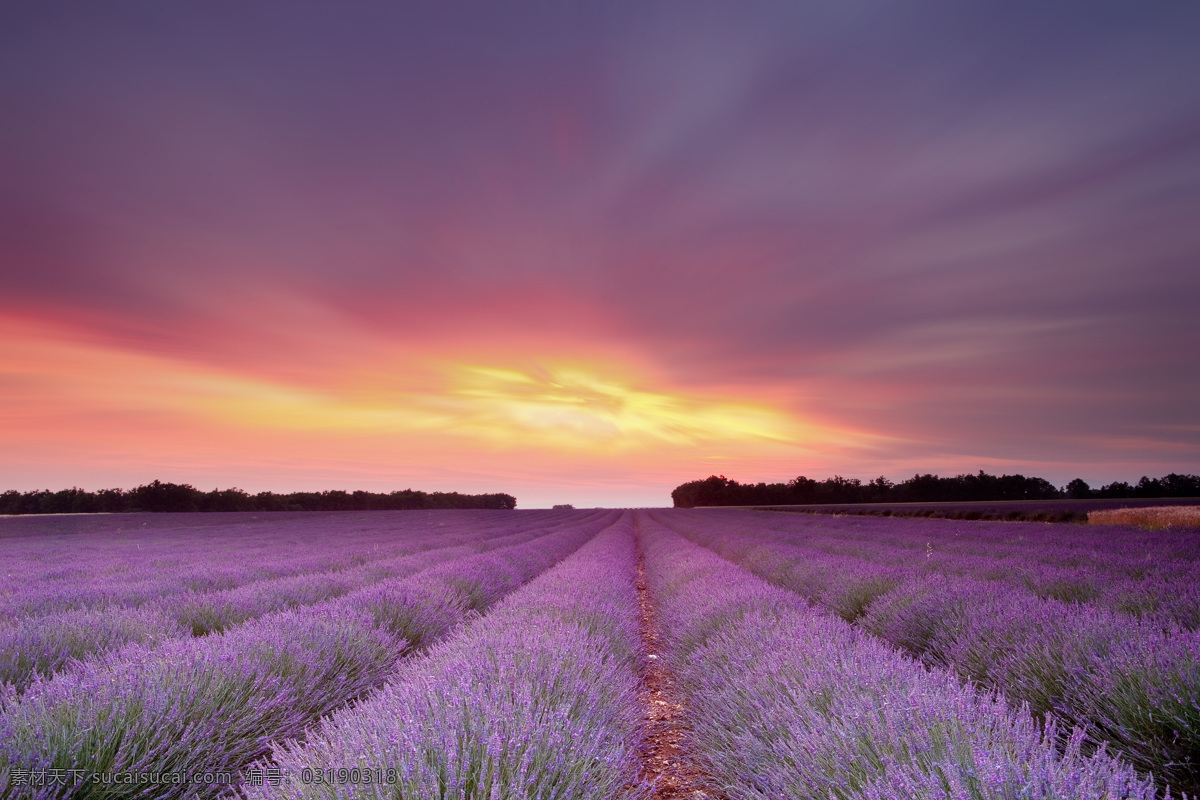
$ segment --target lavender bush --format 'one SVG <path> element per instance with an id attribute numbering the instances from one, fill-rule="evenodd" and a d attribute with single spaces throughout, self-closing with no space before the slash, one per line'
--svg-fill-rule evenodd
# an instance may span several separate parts
<path id="1" fill-rule="evenodd" d="M 85 609 L 51 617 L 22 620 L 10 628 L 0 630 L 0 683 L 10 682 L 20 693 L 40 675 L 47 676 L 75 660 L 132 643 L 151 644 L 186 635 L 186 630 L 168 615 L 157 609 L 120 609 L 100 611 Z"/>
<path id="2" fill-rule="evenodd" d="M 7 742 L 7 752 L 0 750 L 0 797 L 129 798 L 130 786 L 103 782 L 102 776 L 147 772 L 195 775 L 230 772 L 262 754 L 271 736 L 299 734 L 309 723 L 381 683 L 393 670 L 406 645 L 375 626 L 368 615 L 287 612 L 273 617 L 267 625 L 248 626 L 233 634 L 178 641 L 142 654 L 126 648 L 118 662 L 99 661 L 34 687 L 0 714 L 0 741 Z M 64 786 L 21 785 L 45 770 L 79 770 Z M 155 797 L 186 797 L 197 787 L 153 787 Z"/>
<path id="3" fill-rule="evenodd" d="M 1040 525 L 779 515 L 721 512 L 421 512 L 253 517 L 148 519 L 146 529 L 120 530 L 138 518 L 62 518 L 0 527 L 0 628 L 0 798 L 575 798 L 637 797 L 637 665 L 641 662 L 632 521 L 639 523 L 669 666 L 677 673 L 695 728 L 688 751 L 718 777 L 728 798 L 1151 798 L 1155 787 L 1136 765 L 1177 787 L 1193 785 L 1200 688 L 1198 635 L 1183 629 L 1200 537 Z M 112 777 L 137 772 L 227 776 L 233 784 L 124 784 Z M 366 784 L 362 766 L 378 767 L 385 784 Z M 885 639 L 924 659 L 925 665 L 894 650 Z"/>
<path id="4" fill-rule="evenodd" d="M 686 521 L 691 536 L 702 531 L 719 538 L 726 524 L 772 544 L 802 547 L 807 557 L 827 557 L 836 562 L 847 558 L 923 572 L 984 579 L 1026 588 L 1042 597 L 1072 602 L 1089 602 L 1134 615 L 1151 616 L 1191 629 L 1200 626 L 1200 583 L 1192 579 L 1200 562 L 1200 536 L 1195 532 L 1152 533 L 1127 527 L 1101 531 L 1080 526 L 1033 523 L 966 522 L 934 519 L 887 519 L 827 516 L 815 517 L 724 510 L 659 512 L 659 520 L 671 526 Z"/>
<path id="5" fill-rule="evenodd" d="M 347 570 L 436 547 L 486 546 L 491 538 L 516 530 L 548 532 L 564 524 L 585 524 L 603 514 L 595 511 L 569 521 L 559 512 L 446 511 L 442 512 L 376 512 L 364 514 L 269 515 L 265 522 L 244 514 L 166 515 L 129 516 L 14 518 L 0 520 L 0 553 L 5 567 L 0 571 L 0 619 L 47 615 L 73 609 L 139 605 L 187 592 L 202 593 L 231 590 L 256 581 Z M 35 531 L 63 525 L 64 518 L 87 528 L 66 534 L 34 536 Z M 224 527 L 198 517 L 231 518 Z M 27 534 L 19 537 L 4 534 L 17 525 Z M 113 526 L 133 524 L 139 526 L 127 531 Z"/>
<path id="6" fill-rule="evenodd" d="M 629 519 L 605 531 L 571 557 L 507 599 L 482 620 L 405 667 L 391 683 L 367 701 L 334 717 L 302 745 L 285 743 L 274 747 L 274 762 L 261 762 L 255 769 L 262 775 L 276 769 L 285 780 L 278 785 L 242 786 L 243 798 L 273 798 L 574 798 L 594 800 L 624 796 L 637 777 L 633 755 L 638 721 L 635 668 L 642 656 L 636 610 L 635 559 Z M 379 770 L 385 784 L 364 784 L 362 771 Z M 312 783 L 312 765 L 327 769 L 330 779 Z"/>
<path id="7" fill-rule="evenodd" d="M 75 661 L 97 656 L 134 642 L 153 647 L 175 637 L 219 632 L 275 611 L 310 605 L 389 579 L 414 574 L 432 566 L 479 553 L 517 545 L 545 535 L 544 529 L 511 531 L 503 530 L 485 539 L 450 547 L 427 547 L 438 539 L 421 539 L 407 544 L 405 550 L 418 549 L 414 554 L 376 560 L 360 567 L 255 581 L 227 591 L 175 594 L 131 608 L 118 606 L 79 609 L 54 615 L 21 618 L 0 630 L 0 685 L 8 681 L 19 694 L 40 675 L 46 677 Z M 583 529 L 595 529 L 597 522 L 581 525 Z M 452 536 L 449 541 L 461 540 L 462 536 Z M 429 589 L 436 596 L 439 588 Z"/>
<path id="8" fill-rule="evenodd" d="M 427 645 L 463 619 L 471 598 L 448 579 L 450 575 L 494 600 L 574 550 L 594 534 L 594 526 L 572 528 L 502 550 L 460 559 L 451 573 L 428 572 L 415 576 L 421 591 L 405 591 L 401 581 L 377 585 L 304 610 L 272 613 L 224 634 L 170 641 L 153 650 L 134 645 L 84 663 L 45 682 L 34 683 L 19 700 L 7 695 L 0 722 L 0 797 L 97 798 L 130 796 L 128 786 L 103 782 L 104 775 L 144 772 L 190 774 L 232 773 L 264 753 L 269 739 L 294 737 L 316 720 L 376 687 L 392 674 L 412 637 Z M 155 798 L 213 796 L 220 786 L 155 786 L 146 794 Z M 74 780 L 58 786 L 28 785 L 28 776 L 47 770 L 71 774 Z"/>
<path id="9" fill-rule="evenodd" d="M 960 580 L 951 585 L 906 587 L 906 591 L 880 601 L 863 622 L 866 629 L 900 645 L 913 648 L 926 662 L 943 665 L 1013 698 L 1026 701 L 1039 713 L 1051 713 L 1087 728 L 1091 739 L 1111 743 L 1142 769 L 1151 771 L 1192 792 L 1197 783 L 1200 746 L 1200 636 L 1194 631 L 1172 630 L 1102 609 L 1061 603 L 1014 591 L 999 593 L 974 581 Z"/>
<path id="10" fill-rule="evenodd" d="M 797 592 L 932 665 L 948 668 L 989 689 L 1000 691 L 1015 703 L 1027 703 L 1038 715 L 1052 714 L 1086 732 L 1084 747 L 1109 746 L 1161 780 L 1191 793 L 1200 790 L 1200 633 L 1182 630 L 1162 618 L 1139 618 L 1088 605 L 1041 598 L 1022 588 L 997 582 L 922 573 L 907 565 L 890 565 L 822 554 L 747 532 L 727 517 L 723 528 L 667 518 L 700 542 L 774 583 Z"/>
<path id="11" fill-rule="evenodd" d="M 385 580 L 410 575 L 433 566 L 470 555 L 524 543 L 546 533 L 540 531 L 519 530 L 514 532 L 503 531 L 486 539 L 449 546 L 424 546 L 417 552 L 394 557 L 377 559 L 357 567 L 326 572 L 311 573 L 253 582 L 222 592 L 189 592 L 165 598 L 157 603 L 181 625 L 198 635 L 221 631 L 272 611 L 315 604 Z M 438 540 L 421 544 L 442 544 Z"/>
<path id="12" fill-rule="evenodd" d="M 851 798 L 1155 798 L 1154 784 L 1103 751 L 1084 757 L 1081 732 L 1070 733 L 1064 753 L 1054 747 L 1060 736 L 1053 724 L 1043 730 L 1025 710 L 1013 711 L 997 696 L 979 694 L 943 669 L 931 671 L 834 616 L 817 613 L 795 595 L 779 589 L 648 520 L 642 526 L 648 581 L 663 618 L 669 657 L 691 705 L 695 729 L 693 746 L 732 800 L 792 797 Z"/>

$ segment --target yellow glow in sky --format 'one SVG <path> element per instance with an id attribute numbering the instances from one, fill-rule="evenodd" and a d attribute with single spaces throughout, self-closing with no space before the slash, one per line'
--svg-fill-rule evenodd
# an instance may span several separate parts
<path id="1" fill-rule="evenodd" d="M 410 486 L 435 490 L 509 491 L 521 497 L 555 497 L 553 486 L 568 487 L 580 497 L 605 492 L 666 504 L 671 487 L 718 469 L 789 474 L 802 459 L 864 446 L 867 435 L 807 419 L 767 392 L 679 387 L 645 364 L 598 350 L 573 359 L 554 352 L 538 358 L 524 350 L 519 364 L 487 351 L 357 348 L 365 357 L 353 362 L 316 361 L 306 370 L 253 371 L 239 365 L 82 336 L 65 328 L 0 316 L 0 371 L 7 389 L 0 397 L 0 461 L 15 466 L 4 482 L 23 488 L 33 468 L 46 475 L 69 463 L 72 477 L 61 480 L 95 488 L 154 479 L 271 489 Z"/>
<path id="2" fill-rule="evenodd" d="M 456 380 L 446 395 L 445 406 L 454 409 L 463 428 L 498 441 L 567 449 L 601 448 L 611 450 L 724 441 L 794 441 L 800 434 L 797 423 L 782 412 L 754 404 L 703 398 L 637 388 L 579 366 L 551 367 L 535 373 L 517 370 L 463 365 L 454 369 Z"/>
<path id="3" fill-rule="evenodd" d="M 424 357 L 418 370 L 399 363 L 352 368 L 359 374 L 405 376 L 386 386 L 379 380 L 355 380 L 355 374 L 324 369 L 319 380 L 296 382 L 265 374 L 256 376 L 160 354 L 135 352 L 107 343 L 80 340 L 55 330 L 10 320 L 3 326 L 11 346 L 0 348 L 0 364 L 15 389 L 5 400 L 6 416 L 60 428 L 78 414 L 123 412 L 171 415 L 233 430 L 252 428 L 355 435 L 421 434 L 421 438 L 450 437 L 460 447 L 473 440 L 493 449 L 612 453 L 701 447 L 720 443 L 738 447 L 811 441 L 816 434 L 783 410 L 738 398 L 674 391 L 651 379 L 618 377 L 620 369 L 580 363 L 518 368 L 464 363 L 460 357 Z M 79 430 L 79 441 L 87 440 L 89 431 Z"/>

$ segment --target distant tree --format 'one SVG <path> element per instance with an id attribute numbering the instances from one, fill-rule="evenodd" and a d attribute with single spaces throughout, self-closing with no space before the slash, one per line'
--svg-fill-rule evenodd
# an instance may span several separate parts
<path id="1" fill-rule="evenodd" d="M 1154 498 L 1164 496 L 1162 484 L 1156 479 L 1152 479 L 1146 476 L 1142 476 L 1135 488 L 1135 496 L 1142 498 Z"/>
<path id="2" fill-rule="evenodd" d="M 157 512 L 193 512 L 199 510 L 203 494 L 190 485 L 184 484 L 163 483 L 156 479 L 150 484 L 137 487 L 128 494 L 129 510 Z"/>
<path id="3" fill-rule="evenodd" d="M 904 481 L 896 487 L 899 499 L 904 502 L 930 502 L 940 497 L 940 482 L 938 477 L 932 474 L 917 474 L 912 478 Z"/>
<path id="4" fill-rule="evenodd" d="M 790 502 L 796 504 L 808 504 L 817 502 L 818 485 L 817 481 L 800 475 L 788 483 L 790 498 Z"/>
<path id="5" fill-rule="evenodd" d="M 880 476 L 867 484 L 865 488 L 865 501 L 873 503 L 883 503 L 891 501 L 894 484 L 884 476 Z"/>
<path id="6" fill-rule="evenodd" d="M 1102 487 L 1096 491 L 1096 496 L 1100 498 L 1129 498 L 1134 496 L 1134 487 L 1128 483 L 1122 481 L 1111 483 Z"/>
<path id="7" fill-rule="evenodd" d="M 961 501 L 983 501 L 1010 498 L 1014 499 L 1024 495 L 1025 481 L 1024 476 L 993 476 L 981 470 L 976 475 L 962 475 L 957 478 L 961 488 L 958 493 L 945 498 Z"/>
<path id="8" fill-rule="evenodd" d="M 15 490 L 8 490 L 0 495 L 0 514 L 9 515 L 16 515 L 28 513 L 25 509 L 24 494 Z"/>
<path id="9" fill-rule="evenodd" d="M 0 493 L 0 514 L 232 511 L 396 510 L 436 508 L 512 510 L 516 508 L 516 498 L 505 493 L 466 495 L 455 492 L 430 494 L 410 489 L 387 494 L 358 491 L 351 493 L 341 490 L 280 494 L 264 491 L 252 496 L 237 488 L 202 492 L 187 484 L 164 483 L 157 480 L 132 490 L 108 489 L 93 493 L 77 488 L 53 492 L 42 490 L 21 493 L 13 490 Z"/>
<path id="10" fill-rule="evenodd" d="M 216 512 L 233 512 L 254 510 L 254 500 L 249 494 L 235 487 L 227 490 L 214 489 L 204 495 L 200 502 L 200 510 Z"/>
<path id="11" fill-rule="evenodd" d="M 947 502 L 1056 499 L 1064 494 L 1044 478 L 1013 475 L 994 476 L 981 471 L 976 474 L 963 474 L 945 478 L 932 474 L 918 474 L 896 485 L 882 476 L 864 485 L 859 479 L 836 476 L 820 482 L 801 475 L 786 484 L 741 484 L 722 475 L 680 485 L 671 493 L 675 507 L 715 506 L 719 505 L 852 504 L 871 502 Z M 1183 488 L 1190 488 L 1189 476 L 1180 476 L 1176 484 Z M 1196 486 L 1200 494 L 1200 478 Z"/>
<path id="12" fill-rule="evenodd" d="M 571 504 L 556 504 L 551 507 L 555 510 L 573 510 L 574 506 Z"/>
<path id="13" fill-rule="evenodd" d="M 106 513 L 117 513 L 126 512 L 128 505 L 128 499 L 126 494 L 122 489 L 115 488 L 101 490 L 95 493 L 97 501 L 97 507 L 98 511 Z"/>
<path id="14" fill-rule="evenodd" d="M 1195 497 L 1200 496 L 1200 476 L 1170 473 L 1159 480 L 1163 491 L 1163 495 L 1169 497 Z"/>
<path id="15" fill-rule="evenodd" d="M 726 505 L 736 504 L 729 501 L 731 487 L 737 488 L 738 484 L 721 476 L 710 475 L 706 480 L 689 482 L 678 487 L 672 492 L 672 498 L 676 507 L 689 508 L 699 506 Z"/>
<path id="16" fill-rule="evenodd" d="M 825 482 L 825 502 L 842 504 L 843 503 L 857 503 L 862 501 L 862 485 L 859 479 L 848 479 L 837 475 Z"/>
<path id="17" fill-rule="evenodd" d="M 1080 478 L 1076 478 L 1068 483 L 1064 490 L 1066 495 L 1072 499 L 1087 499 L 1093 497 L 1093 491 L 1087 482 Z"/>
<path id="18" fill-rule="evenodd" d="M 1046 500 L 1059 498 L 1061 494 L 1055 486 L 1045 479 L 1038 477 L 1031 477 L 1026 479 L 1024 494 L 1024 499 L 1037 500 Z"/>

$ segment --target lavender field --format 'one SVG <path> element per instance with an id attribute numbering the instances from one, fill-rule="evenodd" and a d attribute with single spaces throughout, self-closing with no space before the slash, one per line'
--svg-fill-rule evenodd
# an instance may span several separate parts
<path id="1" fill-rule="evenodd" d="M 921 519 L 787 515 L 729 509 L 485 511 L 112 515 L 0 519 L 0 798 L 664 798 L 1152 798 L 1200 791 L 1200 531 Z"/>

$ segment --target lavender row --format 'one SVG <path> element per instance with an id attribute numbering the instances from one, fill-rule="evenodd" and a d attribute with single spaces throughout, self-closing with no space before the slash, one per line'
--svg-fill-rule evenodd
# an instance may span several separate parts
<path id="1" fill-rule="evenodd" d="M 950 556 L 945 541 L 933 546 L 933 533 L 924 538 L 920 525 L 940 528 L 940 521 L 901 519 L 870 520 L 856 531 L 860 538 L 877 526 L 892 525 L 909 535 L 909 546 L 900 547 L 863 538 L 844 541 L 828 538 L 846 530 L 835 527 L 831 533 L 823 522 L 810 517 L 808 524 L 796 524 L 794 530 L 763 528 L 763 515 L 658 512 L 660 520 L 675 526 L 682 525 L 694 533 L 717 538 L 731 525 L 742 533 L 744 548 L 752 547 L 752 538 L 765 547 L 760 557 L 744 554 L 742 558 L 764 558 L 764 570 L 777 563 L 776 551 L 789 550 L 804 560 L 788 566 L 790 586 L 815 599 L 831 588 L 840 592 L 849 604 L 838 609 L 851 622 L 872 598 L 899 584 L 933 575 L 969 577 L 1026 589 L 1043 598 L 1090 603 L 1123 614 L 1148 618 L 1166 627 L 1178 626 L 1192 630 L 1200 625 L 1200 584 L 1192 577 L 1200 565 L 1188 564 L 1175 568 L 1155 566 L 1152 573 L 1136 579 L 1127 574 L 1135 570 L 1149 571 L 1144 559 L 1116 575 L 1105 576 L 1093 570 L 1016 562 L 1014 557 L 990 559 L 979 556 Z M 842 590 L 838 574 L 844 574 L 852 567 L 872 577 L 859 596 Z M 1037 534 L 1052 538 L 1061 526 L 1032 523 L 1008 523 L 1013 535 Z M 971 537 L 970 527 L 954 531 L 951 541 Z"/>
<path id="2" fill-rule="evenodd" d="M 59 541 L 0 540 L 5 563 L 4 586 L 0 586 L 0 611 L 6 618 L 43 615 L 71 609 L 117 605 L 136 605 L 182 591 L 222 591 L 260 580 L 351 568 L 384 558 L 413 553 L 428 547 L 469 543 L 483 536 L 477 514 L 459 513 L 439 520 L 415 515 L 388 515 L 366 520 L 323 516 L 318 520 L 285 521 L 269 525 L 256 522 L 202 527 L 204 537 L 181 539 L 191 531 L 179 528 L 116 537 L 105 531 L 61 537 Z M 512 524 L 516 519 L 494 515 L 490 521 Z"/>
<path id="3" fill-rule="evenodd" d="M 797 596 L 773 586 L 646 518 L 640 522 L 649 588 L 659 609 L 669 662 L 690 707 L 695 732 L 690 745 L 731 800 L 814 797 L 865 800 L 904 798 L 1014 798 L 1155 798 L 1154 784 L 1102 750 L 1087 758 L 1081 731 L 1062 735 L 1053 725 L 1042 728 L 1026 710 L 1013 711 L 999 697 L 978 693 L 943 669 L 930 670 L 835 617 L 814 610 Z M 1068 744 L 1062 753 L 1055 746 L 1061 737 Z"/>
<path id="4" fill-rule="evenodd" d="M 198 635 L 247 621 L 268 612 L 329 599 L 378 581 L 413 573 L 446 560 L 516 542 L 544 532 L 543 527 L 529 528 L 530 523 L 544 521 L 537 516 L 504 514 L 482 515 L 454 515 L 476 526 L 446 525 L 424 515 L 392 515 L 390 527 L 382 529 L 395 540 L 379 551 L 380 557 L 391 551 L 411 552 L 415 555 L 381 558 L 360 567 L 256 581 L 224 592 L 183 592 L 149 600 L 136 609 L 116 607 L 88 608 L 20 619 L 0 628 L 0 685 L 9 680 L 21 692 L 39 673 L 45 675 L 62 668 L 70 661 L 111 650 L 134 641 L 150 647 L 189 632 Z M 345 549 L 367 549 L 356 536 L 380 533 L 379 525 L 362 530 L 363 521 L 347 515 L 336 537 Z M 119 597 L 121 589 L 97 588 Z M 431 547 L 467 541 L 456 547 Z M 323 522 L 328 535 L 331 520 Z M 408 523 L 396 531 L 397 521 Z M 277 547 L 281 531 L 274 532 Z M 525 530 L 513 522 L 525 522 Z M 236 531 L 224 530 L 227 538 Z M 508 527 L 496 530 L 498 522 Z M 558 515 L 550 521 L 562 523 Z M 324 549 L 335 552 L 329 544 Z"/>
<path id="5" fill-rule="evenodd" d="M 204 593 L 189 592 L 165 598 L 156 605 L 195 636 L 218 632 L 275 610 L 312 604 L 337 597 L 378 582 L 411 574 L 431 566 L 458 558 L 518 544 L 546 534 L 543 529 L 519 530 L 512 532 L 502 532 L 468 543 L 450 543 L 461 539 L 423 541 L 421 549 L 404 555 L 372 561 L 362 566 L 253 582 L 230 590 Z"/>
<path id="6" fill-rule="evenodd" d="M 1017 700 L 1028 702 L 1038 713 L 1050 713 L 1086 728 L 1092 741 L 1108 743 L 1142 769 L 1193 795 L 1200 791 L 1200 631 L 1164 630 L 1161 625 L 1102 609 L 1042 599 L 1017 590 L 1000 591 L 974 580 L 935 577 L 899 587 L 875 602 L 860 622 L 864 629 L 910 651 L 930 664 L 942 665 Z"/>
<path id="7" fill-rule="evenodd" d="M 1189 547 L 1200 541 L 1200 536 L 1180 532 L 1159 541 L 1172 546 L 1160 549 L 1149 543 L 1135 554 L 1118 557 L 1106 552 L 1103 559 L 1077 550 L 1074 556 L 1060 558 L 1061 566 L 1032 558 L 1030 553 L 1007 553 L 1002 556 L 955 554 L 954 542 L 974 537 L 971 527 L 955 526 L 954 532 L 939 530 L 945 526 L 900 525 L 902 538 L 897 545 L 879 545 L 860 551 L 860 557 L 880 563 L 917 562 L 924 573 L 992 580 L 1028 589 L 1040 597 L 1098 605 L 1119 613 L 1155 618 L 1189 629 L 1200 627 L 1200 583 L 1195 580 L 1200 561 L 1184 558 Z M 1011 532 L 1015 537 L 1035 539 L 1040 555 L 1054 551 L 1061 527 L 1027 522 Z M 1117 530 L 1100 537 L 1097 546 L 1110 546 L 1120 541 L 1130 532 Z M 942 535 L 940 541 L 930 534 L 931 527 Z M 1174 550 L 1170 556 L 1160 551 Z M 1086 562 L 1072 566 L 1073 561 Z"/>
<path id="8" fill-rule="evenodd" d="M 779 586 L 790 589 L 931 665 L 950 669 L 990 690 L 1000 691 L 1014 703 L 1027 703 L 1037 715 L 1051 714 L 1086 731 L 1089 741 L 1114 747 L 1139 768 L 1190 794 L 1200 789 L 1200 634 L 1094 607 L 1040 598 L 1024 589 L 979 580 L 941 576 L 915 576 L 903 567 L 819 555 L 803 549 L 771 542 L 734 524 L 731 518 L 722 531 L 691 525 L 692 520 L 672 515 L 666 518 L 678 532 Z"/>
<path id="9" fill-rule="evenodd" d="M 174 595 L 133 608 L 119 607 L 89 608 L 20 620 L 0 631 L 0 684 L 10 682 L 19 694 L 36 680 L 66 667 L 70 662 L 95 656 L 135 642 L 149 648 L 173 639 L 219 632 L 272 612 L 311 605 L 339 597 L 382 581 L 407 576 L 441 563 L 497 548 L 510 546 L 535 538 L 542 531 L 522 531 L 504 536 L 495 536 L 474 545 L 433 548 L 356 568 L 258 581 L 228 591 Z"/>
<path id="10" fill-rule="evenodd" d="M 139 558 L 140 551 L 116 548 L 106 555 L 92 554 L 61 567 L 58 576 L 11 591 L 0 603 L 0 613 L 8 619 L 54 614 L 78 608 L 137 606 L 175 595 L 235 589 L 259 581 L 350 570 L 436 547 L 474 546 L 511 530 L 552 529 L 558 525 L 578 523 L 555 512 L 508 512 L 462 511 L 433 513 L 409 512 L 379 513 L 359 523 L 353 515 L 329 516 L 303 532 L 286 527 L 250 531 L 250 541 L 241 540 L 247 531 L 238 527 L 223 529 L 223 540 L 214 539 L 221 529 L 206 528 L 211 538 L 170 556 L 169 561 L 153 557 Z M 142 538 L 147 548 L 161 548 L 165 542 Z"/>
<path id="11" fill-rule="evenodd" d="M 58 615 L 22 620 L 7 630 L 0 630 L 0 685 L 9 682 L 16 693 L 21 693 L 40 675 L 48 675 L 75 660 L 98 655 L 135 642 L 147 649 L 190 633 L 198 635 L 248 621 L 273 611 L 327 600 L 387 579 L 402 577 L 468 555 L 514 545 L 546 533 L 541 527 L 478 539 L 473 545 L 431 549 L 409 556 L 377 562 L 358 569 L 256 582 L 227 592 L 187 593 L 137 608 L 87 609 Z M 604 517 L 593 514 L 577 516 L 576 528 L 597 529 Z"/>
<path id="12" fill-rule="evenodd" d="M 105 782 L 105 776 L 144 772 L 198 775 L 235 772 L 266 753 L 269 740 L 295 737 L 315 721 L 382 684 L 395 671 L 399 659 L 414 647 L 428 646 L 467 618 L 471 610 L 486 607 L 582 545 L 595 532 L 585 527 L 567 530 L 504 550 L 474 556 L 428 570 L 412 578 L 376 585 L 308 609 L 270 614 L 225 634 L 171 641 L 153 650 L 132 646 L 33 686 L 19 699 L 9 697 L 0 716 L 0 798 L 130 798 L 130 786 Z M 221 786 L 154 785 L 142 795 L 160 798 L 214 796 Z M 65 785 L 29 785 L 38 775 L 72 775 Z"/>
<path id="13" fill-rule="evenodd" d="M 514 594 L 469 629 L 404 667 L 398 676 L 371 699 L 332 718 L 302 744 L 285 743 L 274 746 L 273 762 L 262 762 L 246 774 L 281 776 L 281 784 L 243 785 L 240 796 L 257 800 L 336 798 L 550 798 L 594 800 L 629 796 L 625 788 L 636 783 L 635 747 L 639 717 L 635 668 L 643 658 L 637 616 L 636 561 L 630 520 L 626 517 L 553 569 Z"/>
<path id="14" fill-rule="evenodd" d="M 310 516 L 223 514 L 205 520 L 201 514 L 169 514 L 165 525 L 158 515 L 88 515 L 71 518 L 75 527 L 70 533 L 54 531 L 54 518 L 18 518 L 28 529 L 21 538 L 2 535 L 14 520 L 0 520 L 0 548 L 14 572 L 20 571 L 27 580 L 54 580 L 103 567 L 114 578 L 138 572 L 142 563 L 149 562 L 161 570 L 207 562 L 255 568 L 272 576 L 294 574 L 307 559 L 318 557 L 317 569 L 348 564 L 377 543 L 391 541 L 397 528 L 435 530 L 436 522 L 423 515 L 314 514 Z M 269 558 L 271 551 L 290 544 L 303 548 L 291 561 Z M 335 530 L 343 550 L 330 549 L 327 541 Z M 42 535 L 32 535 L 38 526 L 47 528 Z M 242 563 L 254 558 L 254 564 Z"/>
<path id="15" fill-rule="evenodd" d="M 91 527 L 69 534 L 0 539 L 0 553 L 6 567 L 0 575 L 0 614 L 36 614 L 102 605 L 133 605 L 174 592 L 227 590 L 253 581 L 352 568 L 378 559 L 414 553 L 427 547 L 474 543 L 511 528 L 545 528 L 577 523 L 578 518 L 551 511 L 438 511 L 311 514 L 259 520 L 243 514 L 206 515 L 227 518 L 227 525 L 216 525 L 203 514 L 161 515 L 177 518 L 173 527 L 154 526 L 124 531 L 112 528 L 124 517 L 126 526 L 131 518 L 124 515 L 72 517 L 77 524 Z"/>
<path id="16" fill-rule="evenodd" d="M 1038 523 L 996 523 L 856 517 L 813 517 L 730 511 L 731 518 L 742 524 L 752 518 L 759 534 L 829 555 L 859 558 L 880 563 L 907 564 L 920 571 L 995 580 L 1028 588 L 1038 595 L 1071 602 L 1091 602 L 1123 613 L 1158 616 L 1188 628 L 1200 627 L 1200 583 L 1193 578 L 1200 565 L 1200 534 L 1193 532 L 1148 533 L 1127 528 L 1099 533 L 1095 529 Z M 722 516 L 693 512 L 693 524 L 718 523 Z"/>
<path id="17" fill-rule="evenodd" d="M 802 515 L 731 510 L 698 511 L 707 517 L 730 513 L 735 518 L 755 518 L 759 528 L 799 537 L 818 537 L 829 543 L 837 542 L 843 544 L 884 542 L 919 549 L 930 539 L 936 548 L 956 554 L 1038 561 L 1050 565 L 1091 568 L 1104 572 L 1122 572 L 1140 563 L 1154 570 L 1165 565 L 1172 567 L 1200 562 L 1200 538 L 1195 531 L 1148 531 L 1130 526 L 1094 527 L 1034 522 L 965 521 L 944 519 L 878 518 L 854 515 L 823 515 L 818 518 Z"/>

